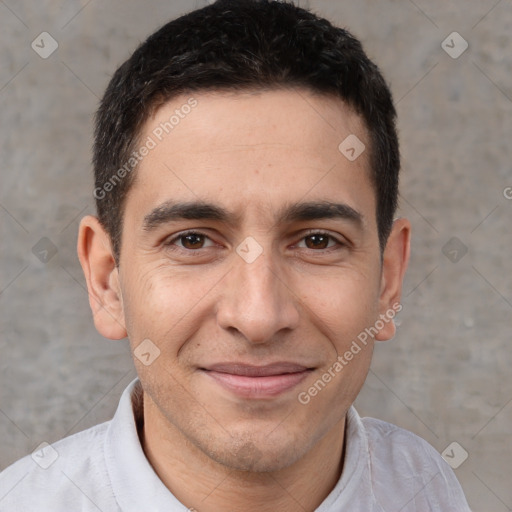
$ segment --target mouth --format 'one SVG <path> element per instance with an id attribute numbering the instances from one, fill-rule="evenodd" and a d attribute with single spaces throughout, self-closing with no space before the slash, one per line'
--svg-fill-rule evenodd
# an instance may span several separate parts
<path id="1" fill-rule="evenodd" d="M 228 391 L 244 398 L 262 399 L 275 397 L 292 389 L 305 379 L 314 369 L 299 364 L 288 362 L 279 362 L 263 366 L 248 365 L 241 363 L 222 363 L 199 369 L 203 374 Z"/>

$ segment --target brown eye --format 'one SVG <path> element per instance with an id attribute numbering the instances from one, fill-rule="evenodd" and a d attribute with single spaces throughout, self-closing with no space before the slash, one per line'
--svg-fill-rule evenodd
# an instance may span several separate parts
<path id="1" fill-rule="evenodd" d="M 304 238 L 306 247 L 310 249 L 325 249 L 329 247 L 329 242 L 331 241 L 331 237 L 327 235 L 321 234 L 314 234 L 308 236 Z"/>
<path id="2" fill-rule="evenodd" d="M 208 235 L 199 232 L 189 231 L 187 232 L 183 232 L 177 235 L 165 242 L 165 245 L 170 248 L 175 248 L 183 250 L 197 250 L 212 247 L 215 245 Z"/>
<path id="3" fill-rule="evenodd" d="M 199 249 L 203 247 L 205 240 L 205 236 L 200 234 L 194 233 L 184 235 L 180 236 L 178 240 L 180 241 L 183 248 L 188 249 Z"/>

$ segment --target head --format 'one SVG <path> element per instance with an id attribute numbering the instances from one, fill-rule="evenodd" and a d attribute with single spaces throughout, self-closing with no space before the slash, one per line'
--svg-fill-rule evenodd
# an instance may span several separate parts
<path id="1" fill-rule="evenodd" d="M 96 328 L 109 339 L 129 337 L 145 396 L 145 412 L 162 431 L 176 431 L 215 462 L 243 470 L 267 471 L 291 465 L 339 424 L 365 381 L 375 340 L 386 340 L 394 335 L 393 316 L 399 308 L 401 285 L 408 259 L 409 225 L 404 219 L 394 221 L 398 190 L 399 154 L 392 97 L 381 74 L 352 35 L 307 11 L 283 2 L 248 0 L 223 0 L 170 22 L 148 38 L 114 74 L 97 112 L 94 151 L 95 189 L 98 217 L 87 217 L 81 223 L 78 250 L 88 284 Z M 285 390 L 260 396 L 233 390 L 214 376 L 227 363 L 262 367 L 284 363 L 305 369 L 298 383 Z"/>
<path id="2" fill-rule="evenodd" d="M 221 0 L 214 4 L 170 22 L 148 38 L 115 73 L 105 93 L 96 117 L 94 153 L 95 195 L 98 217 L 109 235 L 117 261 L 122 243 L 123 212 L 126 198 L 135 179 L 140 157 L 132 156 L 144 143 L 141 129 L 149 117 L 165 103 L 183 93 L 189 96 L 200 91 L 256 91 L 283 89 L 300 89 L 339 99 L 352 108 L 363 120 L 368 131 L 367 155 L 369 160 L 369 177 L 374 188 L 377 202 L 376 215 L 380 245 L 382 251 L 390 231 L 397 203 L 399 165 L 399 150 L 395 124 L 396 116 L 391 94 L 378 68 L 365 54 L 359 41 L 348 32 L 307 11 L 287 3 L 251 0 Z"/>

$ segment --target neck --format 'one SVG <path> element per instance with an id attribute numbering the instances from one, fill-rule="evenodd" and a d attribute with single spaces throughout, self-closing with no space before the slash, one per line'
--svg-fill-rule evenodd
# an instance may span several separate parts
<path id="1" fill-rule="evenodd" d="M 200 450 L 171 423 L 151 413 L 151 401 L 145 398 L 144 411 L 144 424 L 141 434 L 141 440 L 145 454 L 160 479 L 180 502 L 191 509 L 200 512 L 224 512 L 228 510 L 243 510 L 249 512 L 281 512 L 314 511 L 334 488 L 340 477 L 343 468 L 345 417 L 340 421 L 301 458 L 291 465 L 278 471 L 270 472 L 260 472 L 240 471 L 217 463 Z"/>

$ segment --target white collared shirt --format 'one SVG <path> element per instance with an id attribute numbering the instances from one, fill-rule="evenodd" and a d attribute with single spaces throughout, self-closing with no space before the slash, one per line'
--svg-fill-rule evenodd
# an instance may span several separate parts
<path id="1" fill-rule="evenodd" d="M 133 399 L 136 389 L 140 392 L 140 382 L 136 379 L 125 389 L 113 419 L 41 449 L 15 463 L 0 474 L 0 512 L 188 512 L 187 505 L 179 502 L 157 476 L 145 456 L 138 437 L 136 421 L 142 417 L 142 412 Z M 361 419 L 353 407 L 347 413 L 346 432 L 346 451 L 342 475 L 334 488 L 315 512 L 470 512 L 462 490 L 452 470 L 435 449 L 426 442 L 412 433 L 385 422 L 370 418 Z"/>

